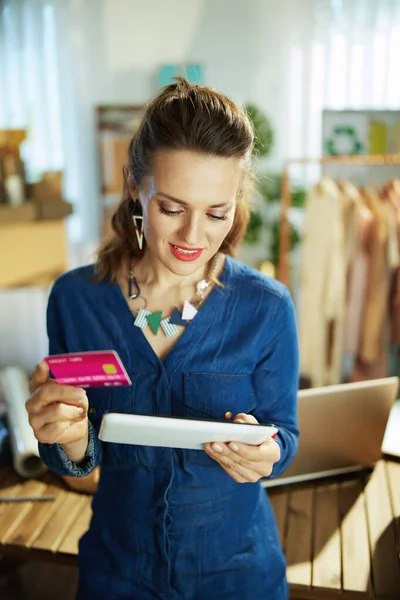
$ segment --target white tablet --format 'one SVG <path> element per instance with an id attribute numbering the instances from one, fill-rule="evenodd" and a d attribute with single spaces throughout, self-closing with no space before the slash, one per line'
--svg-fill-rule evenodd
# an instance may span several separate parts
<path id="1" fill-rule="evenodd" d="M 180 418 L 112 413 L 108 413 L 103 416 L 99 434 L 100 439 L 105 442 L 121 443 L 138 445 L 190 449 L 203 449 L 204 444 L 208 442 L 228 442 L 235 441 L 253 445 L 259 445 L 268 438 L 274 436 L 278 431 L 275 426 L 215 421 L 199 420 L 188 418 Z"/>

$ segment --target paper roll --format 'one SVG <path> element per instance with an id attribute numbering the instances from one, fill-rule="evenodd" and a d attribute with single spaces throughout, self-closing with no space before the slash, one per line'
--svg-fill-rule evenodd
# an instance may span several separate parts
<path id="1" fill-rule="evenodd" d="M 39 476 L 44 472 L 45 467 L 39 456 L 38 447 L 38 443 L 30 426 L 25 404 L 30 394 L 29 389 L 29 380 L 24 370 L 18 367 L 7 367 L 0 372 L 0 384 L 2 393 L 6 403 L 11 447 L 13 458 L 13 464 L 15 469 L 18 474 L 25 478 L 34 478 Z"/>

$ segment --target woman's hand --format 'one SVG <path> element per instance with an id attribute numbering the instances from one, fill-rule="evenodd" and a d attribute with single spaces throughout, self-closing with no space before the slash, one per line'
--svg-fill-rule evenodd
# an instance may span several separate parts
<path id="1" fill-rule="evenodd" d="M 29 387 L 31 394 L 25 405 L 29 416 L 29 422 L 36 438 L 39 442 L 49 444 L 60 444 L 72 461 L 79 462 L 85 457 L 88 441 L 88 421 L 87 417 L 88 401 L 85 391 L 81 388 L 59 384 L 50 378 L 49 368 L 46 362 L 42 361 L 37 366 L 33 374 Z"/>
<path id="2" fill-rule="evenodd" d="M 280 448 L 273 438 L 268 438 L 263 443 L 258 446 L 249 445 L 237 442 L 225 443 L 215 443 L 206 444 L 204 448 L 207 454 L 212 458 L 217 461 L 230 477 L 238 483 L 257 482 L 260 478 L 270 476 L 273 466 L 280 458 Z M 248 415 L 241 413 L 235 417 L 234 422 L 257 424 L 258 422 L 252 415 Z"/>

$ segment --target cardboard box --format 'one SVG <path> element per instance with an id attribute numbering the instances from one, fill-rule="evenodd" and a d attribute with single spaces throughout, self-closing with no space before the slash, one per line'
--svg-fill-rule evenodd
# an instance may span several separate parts
<path id="1" fill-rule="evenodd" d="M 32 202 L 27 202 L 15 207 L 4 204 L 0 204 L 0 226 L 18 222 L 24 222 L 35 221 L 37 213 L 37 209 L 36 205 Z"/>
<path id="2" fill-rule="evenodd" d="M 9 152 L 13 153 L 19 157 L 19 147 L 22 142 L 26 139 L 26 131 L 21 129 L 0 129 L 0 148 L 5 149 Z"/>
<path id="3" fill-rule="evenodd" d="M 33 184 L 28 184 L 27 189 L 28 197 L 32 199 L 38 204 L 51 202 L 55 203 L 63 201 L 63 195 L 62 191 L 63 183 L 63 171 L 55 171 L 53 172 L 46 172 L 44 173 L 41 181 Z"/>
<path id="4" fill-rule="evenodd" d="M 73 213 L 73 207 L 70 203 L 63 201 L 56 202 L 50 201 L 38 203 L 32 200 L 15 207 L 4 204 L 0 205 L 0 226 L 14 223 L 29 222 L 37 220 L 47 220 L 62 219 Z"/>
<path id="5" fill-rule="evenodd" d="M 36 284 L 40 281 L 47 280 L 52 280 L 67 270 L 68 264 L 68 249 L 66 231 L 66 226 L 64 220 L 53 220 L 51 221 L 35 221 L 28 223 L 12 223 L 0 227 L 0 287 L 11 287 Z"/>
<path id="6" fill-rule="evenodd" d="M 36 203 L 35 201 L 36 209 L 36 213 L 37 219 L 42 220 L 60 219 L 64 218 L 68 216 L 73 213 L 73 208 L 71 204 L 67 202 L 63 201 L 55 202 L 51 201 Z"/>
<path id="7" fill-rule="evenodd" d="M 61 200 L 63 199 L 63 171 L 51 171 L 43 173 L 43 181 L 49 198 L 57 198 Z"/>
<path id="8" fill-rule="evenodd" d="M 1 154 L 0 155 L 0 206 L 5 203 L 6 199 L 5 198 L 4 183 L 4 179 L 3 164 Z"/>

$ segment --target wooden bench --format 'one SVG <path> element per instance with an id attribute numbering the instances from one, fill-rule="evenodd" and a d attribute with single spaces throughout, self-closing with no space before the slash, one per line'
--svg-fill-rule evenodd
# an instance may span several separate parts
<path id="1" fill-rule="evenodd" d="M 400 463 L 381 460 L 370 475 L 365 474 L 344 480 L 309 483 L 303 485 L 271 489 L 269 493 L 276 515 L 278 526 L 288 565 L 288 575 L 292 599 L 351 599 L 374 598 L 384 600 L 400 600 L 400 566 L 398 545 L 400 512 Z M 27 560 L 54 561 L 75 565 L 79 539 L 87 529 L 91 515 L 91 497 L 69 491 L 61 480 L 48 472 L 41 480 L 22 481 L 7 467 L 0 470 L 0 496 L 56 495 L 56 500 L 48 502 L 0 503 L 0 552 Z"/>

